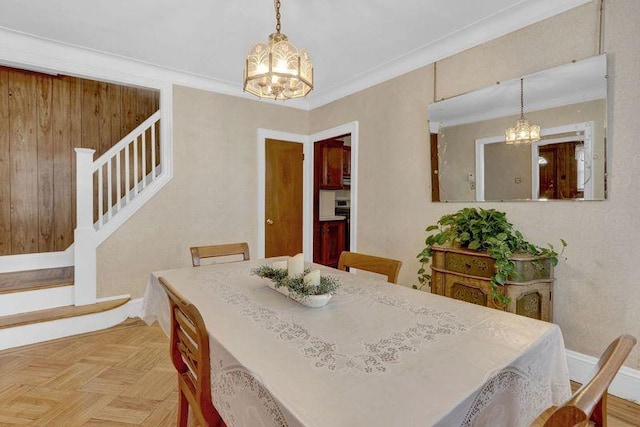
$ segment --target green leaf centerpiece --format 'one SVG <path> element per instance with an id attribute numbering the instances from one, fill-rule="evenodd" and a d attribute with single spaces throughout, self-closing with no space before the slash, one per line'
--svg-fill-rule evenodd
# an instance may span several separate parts
<path id="1" fill-rule="evenodd" d="M 271 265 L 262 265 L 252 270 L 252 274 L 264 278 L 270 279 L 273 285 L 271 287 L 279 292 L 284 294 L 306 306 L 315 307 L 319 307 L 325 305 L 331 297 L 340 286 L 340 282 L 333 277 L 321 276 L 320 270 L 305 269 L 302 258 L 302 254 L 294 256 L 288 260 L 276 262 Z"/>

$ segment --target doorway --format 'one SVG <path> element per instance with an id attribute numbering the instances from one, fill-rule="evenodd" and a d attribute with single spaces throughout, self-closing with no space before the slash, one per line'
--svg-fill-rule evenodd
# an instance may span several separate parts
<path id="1" fill-rule="evenodd" d="M 539 183 L 538 194 L 538 198 L 550 200 L 557 199 L 578 199 L 584 197 L 584 168 L 582 165 L 584 161 L 581 154 L 584 146 L 582 141 L 569 141 L 539 146 L 538 153 Z"/>
<path id="2" fill-rule="evenodd" d="M 529 159 L 530 159 L 531 186 L 529 192 L 531 200 L 540 200 L 544 191 L 540 179 L 554 180 L 553 185 L 557 185 L 557 181 L 564 175 L 567 182 L 571 181 L 571 189 L 553 197 L 558 198 L 593 199 L 594 188 L 593 169 L 594 156 L 593 151 L 593 122 L 583 122 L 541 129 L 542 140 L 531 144 Z M 486 177 L 485 156 L 485 147 L 491 144 L 504 143 L 504 135 L 475 139 L 475 177 L 476 201 L 485 201 L 485 181 Z M 566 150 L 570 151 L 563 154 L 564 161 L 571 162 L 575 161 L 575 165 L 566 165 L 554 179 L 552 172 L 540 168 L 541 157 L 540 153 L 543 147 L 568 143 Z M 557 162 L 549 157 L 546 161 L 552 161 Z M 544 188 L 548 188 L 548 181 Z M 541 177 L 540 173 L 546 175 Z"/>
<path id="3" fill-rule="evenodd" d="M 350 230 L 351 186 L 350 182 L 351 168 L 351 133 L 319 141 L 314 141 L 313 225 L 313 262 L 333 267 L 337 267 L 341 252 L 350 250 Z"/>
<path id="4" fill-rule="evenodd" d="M 267 226 L 271 228 L 271 224 L 267 224 L 267 220 L 271 219 L 275 226 L 276 219 L 267 216 L 266 204 L 267 198 L 267 186 L 266 182 L 267 174 L 267 141 L 272 140 L 283 141 L 289 144 L 294 144 L 302 149 L 303 156 L 302 165 L 302 248 L 298 252 L 308 253 L 306 248 L 310 243 L 311 238 L 308 230 L 311 224 L 307 214 L 313 208 L 308 205 L 311 198 L 309 194 L 310 184 L 309 172 L 307 166 L 312 156 L 309 152 L 308 135 L 298 134 L 265 129 L 258 129 L 257 134 L 257 156 L 258 164 L 257 181 L 258 185 L 257 218 L 258 239 L 257 254 L 258 258 L 263 258 L 267 257 L 266 244 Z M 269 252 L 271 257 L 272 252 L 270 248 Z M 269 189 L 269 194 L 273 191 Z M 270 211 L 270 216 L 274 213 Z M 297 224 L 294 227 L 299 228 Z M 300 179 L 299 175 L 296 180 Z"/>
<path id="5" fill-rule="evenodd" d="M 357 245 L 357 231 L 358 185 L 358 122 L 354 121 L 340 126 L 322 131 L 312 135 L 306 135 L 259 128 L 257 132 L 257 152 L 258 172 L 257 177 L 258 191 L 258 199 L 257 226 L 258 230 L 257 243 L 257 258 L 265 258 L 266 220 L 266 207 L 265 203 L 266 185 L 266 139 L 273 139 L 301 144 L 303 148 L 304 159 L 303 164 L 303 251 L 306 261 L 311 262 L 313 257 L 313 170 L 314 161 L 313 142 L 351 133 L 351 186 L 350 249 L 355 252 Z"/>
<path id="6" fill-rule="evenodd" d="M 310 208 L 310 220 L 312 225 L 313 245 L 308 249 L 313 256 L 313 261 L 332 266 L 337 265 L 340 248 L 354 252 L 357 250 L 358 186 L 359 123 L 355 121 L 314 134 L 310 136 L 311 151 L 313 155 L 310 166 L 312 182 Z M 336 216 L 339 222 L 341 217 L 345 217 L 345 225 L 342 229 L 342 236 L 339 225 L 330 220 L 324 223 L 325 227 L 321 227 L 320 217 L 332 214 Z M 337 168 L 331 168 L 331 158 L 336 159 L 341 166 Z M 326 209 L 321 212 L 319 199 L 323 199 Z M 345 243 L 338 246 L 333 244 L 336 238 Z M 320 181 L 324 181 L 325 191 L 321 194 Z M 335 181 L 336 172 L 340 179 Z M 325 159 L 319 159 L 324 153 Z M 336 152 L 336 143 L 339 148 Z M 329 205 L 325 204 L 329 199 Z M 324 258 L 324 262 L 319 261 Z"/>

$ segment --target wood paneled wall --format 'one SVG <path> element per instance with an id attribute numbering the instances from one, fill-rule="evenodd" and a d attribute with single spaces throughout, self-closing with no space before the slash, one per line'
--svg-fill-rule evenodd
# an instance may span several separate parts
<path id="1" fill-rule="evenodd" d="M 159 91 L 117 85 L 65 76 L 54 76 L 9 68 L 0 67 L 0 255 L 7 255 L 65 250 L 72 243 L 75 224 L 75 147 L 96 149 L 96 159 L 159 108 Z"/>

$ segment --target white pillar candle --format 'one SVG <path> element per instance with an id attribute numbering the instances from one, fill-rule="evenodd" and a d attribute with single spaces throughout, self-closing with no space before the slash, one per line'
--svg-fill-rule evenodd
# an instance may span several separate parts
<path id="1" fill-rule="evenodd" d="M 320 276 L 321 278 L 320 270 L 312 270 L 312 271 L 305 275 L 303 279 L 304 283 L 310 286 L 312 286 L 316 287 L 320 285 Z"/>
<path id="2" fill-rule="evenodd" d="M 287 260 L 282 260 L 284 261 L 277 261 L 272 264 L 272 268 L 280 270 L 286 270 L 288 269 Z"/>
<path id="3" fill-rule="evenodd" d="M 287 268 L 289 276 L 298 276 L 302 274 L 304 270 L 304 258 L 302 253 L 300 253 L 291 258 L 287 260 Z"/>

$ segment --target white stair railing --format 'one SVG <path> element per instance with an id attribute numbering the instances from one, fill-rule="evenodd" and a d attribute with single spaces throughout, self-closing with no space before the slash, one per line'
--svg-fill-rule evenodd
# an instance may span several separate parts
<path id="1" fill-rule="evenodd" d="M 152 195 L 151 187 L 156 187 L 164 177 L 162 156 L 156 145 L 161 113 L 157 111 L 94 162 L 93 157 L 96 150 L 90 149 L 76 148 L 76 168 L 77 226 L 74 233 L 75 295 L 75 305 L 93 304 L 96 299 L 96 248 L 129 217 Z"/>

